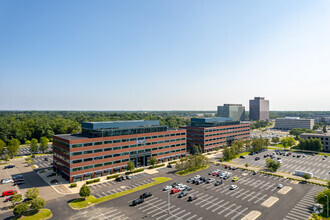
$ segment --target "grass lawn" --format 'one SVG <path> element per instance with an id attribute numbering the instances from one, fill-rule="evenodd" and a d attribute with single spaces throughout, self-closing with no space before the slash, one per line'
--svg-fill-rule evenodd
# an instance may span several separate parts
<path id="1" fill-rule="evenodd" d="M 48 219 L 52 218 L 53 214 L 52 213 L 49 209 L 42 209 L 37 213 L 31 212 L 31 211 L 27 213 L 23 216 L 22 216 L 19 218 L 13 218 L 13 219 L 17 220 L 15 219 L 33 220 L 41 220 Z"/>
<path id="2" fill-rule="evenodd" d="M 16 159 L 23 158 L 23 156 L 16 156 L 11 159 Z"/>
<path id="3" fill-rule="evenodd" d="M 201 170 L 203 170 L 209 168 L 208 164 L 207 166 L 194 170 L 186 171 L 188 170 L 182 170 L 175 173 L 178 175 L 183 176 L 188 175 L 192 173 L 197 172 Z"/>
<path id="4" fill-rule="evenodd" d="M 171 180 L 171 178 L 165 177 L 157 177 L 153 178 L 154 182 L 150 183 L 140 186 L 124 191 L 110 195 L 98 198 L 96 198 L 93 196 L 89 196 L 86 200 L 82 198 L 76 199 L 69 204 L 69 206 L 73 209 L 81 209 L 86 208 L 95 204 L 101 203 L 106 201 L 114 199 L 118 197 L 122 196 L 141 190 L 148 188 L 152 186 L 157 185 L 161 183 L 166 182 Z"/>

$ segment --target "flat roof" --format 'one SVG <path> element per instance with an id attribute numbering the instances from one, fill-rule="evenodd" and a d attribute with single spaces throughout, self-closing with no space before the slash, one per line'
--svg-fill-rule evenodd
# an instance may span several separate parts
<path id="1" fill-rule="evenodd" d="M 157 120 L 128 120 L 126 121 L 110 121 L 90 122 L 82 122 L 81 125 L 83 129 L 99 130 L 100 129 L 109 129 L 128 128 L 138 127 L 155 126 L 159 126 L 159 121 Z"/>
<path id="2" fill-rule="evenodd" d="M 90 138 L 85 136 L 84 136 L 81 134 L 61 134 L 57 135 L 54 135 L 54 137 L 58 137 L 66 140 L 76 140 Z"/>
<path id="3" fill-rule="evenodd" d="M 325 136 L 329 137 L 330 135 L 330 133 L 303 133 L 300 135 L 311 136 Z"/>

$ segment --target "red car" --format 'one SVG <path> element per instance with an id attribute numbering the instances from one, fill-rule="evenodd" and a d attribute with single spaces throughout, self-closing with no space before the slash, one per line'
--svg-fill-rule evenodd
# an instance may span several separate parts
<path id="1" fill-rule="evenodd" d="M 2 197 L 13 195 L 18 193 L 17 192 L 16 190 L 7 190 L 9 191 L 5 191 L 2 193 Z"/>
<path id="2" fill-rule="evenodd" d="M 4 202 L 7 202 L 12 200 L 13 196 L 9 197 L 7 197 Z"/>
<path id="3" fill-rule="evenodd" d="M 180 191 L 178 188 L 174 188 L 171 190 L 171 194 L 172 194 L 176 193 Z"/>
<path id="4" fill-rule="evenodd" d="M 215 172 L 211 175 L 215 176 L 218 175 L 218 172 Z"/>

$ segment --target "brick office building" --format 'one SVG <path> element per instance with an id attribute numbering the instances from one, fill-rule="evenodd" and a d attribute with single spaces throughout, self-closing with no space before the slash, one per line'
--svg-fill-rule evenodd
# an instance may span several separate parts
<path id="1" fill-rule="evenodd" d="M 207 152 L 212 151 L 215 147 L 230 146 L 232 142 L 239 140 L 246 140 L 250 139 L 250 123 L 243 123 L 239 121 L 232 121 L 231 118 L 191 118 L 191 126 L 184 127 L 187 131 L 187 149 L 191 148 L 193 144 L 201 146 L 203 153 Z"/>
<path id="2" fill-rule="evenodd" d="M 157 158 L 159 162 L 167 161 L 179 158 L 186 155 L 186 129 L 174 130 L 170 130 L 165 126 L 159 125 L 159 121 L 148 121 L 139 120 L 135 121 L 90 122 L 82 123 L 82 134 L 73 134 L 55 135 L 53 138 L 53 154 L 54 170 L 65 178 L 71 182 L 83 180 L 119 172 L 126 170 L 128 161 L 134 161 L 135 167 L 146 166 L 152 156 Z"/>

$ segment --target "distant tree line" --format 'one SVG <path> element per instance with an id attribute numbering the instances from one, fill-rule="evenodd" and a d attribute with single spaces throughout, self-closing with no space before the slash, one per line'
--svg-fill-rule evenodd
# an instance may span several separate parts
<path id="1" fill-rule="evenodd" d="M 267 121 L 256 121 L 255 123 L 251 123 L 250 127 L 253 131 L 253 129 L 264 128 L 270 125 L 271 125 L 271 123 Z"/>
<path id="2" fill-rule="evenodd" d="M 314 130 L 301 128 L 295 128 L 293 129 L 292 129 L 289 131 L 290 135 L 293 135 L 297 138 L 295 139 L 299 139 L 299 136 L 303 133 L 316 133 Z"/>
<path id="3" fill-rule="evenodd" d="M 299 144 L 293 148 L 298 149 L 307 150 L 316 151 L 321 151 L 323 150 L 323 146 L 321 141 L 318 139 L 299 139 Z"/>
<path id="4" fill-rule="evenodd" d="M 317 115 L 324 116 L 328 116 L 330 115 L 330 111 L 270 111 L 270 118 L 272 119 L 288 117 L 294 117 L 309 118 Z"/>
<path id="5" fill-rule="evenodd" d="M 155 112 L 151 113 L 131 112 L 91 112 L 59 111 L 0 111 L 0 140 L 1 138 L 7 145 L 11 139 L 17 139 L 20 144 L 30 144 L 30 141 L 34 138 L 38 140 L 42 137 L 46 137 L 52 141 L 53 135 L 58 134 L 77 133 L 81 132 L 81 122 L 100 121 L 131 120 L 159 120 L 161 125 L 165 125 L 171 128 L 177 128 L 180 126 L 188 125 L 190 122 L 190 118 L 185 116 L 189 113 L 196 114 L 196 112 Z"/>

